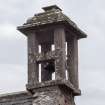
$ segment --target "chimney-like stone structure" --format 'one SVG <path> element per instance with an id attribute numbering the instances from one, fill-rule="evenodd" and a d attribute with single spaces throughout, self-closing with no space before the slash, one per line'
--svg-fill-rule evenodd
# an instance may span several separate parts
<path id="1" fill-rule="evenodd" d="M 26 23 L 25 23 L 21 26 L 18 27 L 18 30 L 27 36 L 28 42 L 28 82 L 26 86 L 26 89 L 31 93 L 33 97 L 33 101 L 32 104 L 35 105 L 75 105 L 74 98 L 76 96 L 80 95 L 81 93 L 80 88 L 79 90 L 78 75 L 78 40 L 82 38 L 86 38 L 87 35 L 77 27 L 78 26 L 65 15 L 63 14 L 61 9 L 58 6 L 54 5 L 52 6 L 45 7 L 43 8 L 44 12 L 43 13 L 35 14 L 32 18 L 28 19 Z M 52 46 L 54 46 L 54 49 L 52 49 Z M 39 50 L 40 47 L 41 53 Z"/>

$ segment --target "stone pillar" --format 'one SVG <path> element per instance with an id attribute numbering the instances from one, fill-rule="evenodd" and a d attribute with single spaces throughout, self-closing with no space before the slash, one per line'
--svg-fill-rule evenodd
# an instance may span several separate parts
<path id="1" fill-rule="evenodd" d="M 71 38 L 67 43 L 67 66 L 68 74 L 68 78 L 70 81 L 75 87 L 76 88 L 78 88 L 78 42 L 77 38 L 73 37 L 71 37 Z"/>
<path id="2" fill-rule="evenodd" d="M 39 74 L 38 65 L 35 59 L 35 56 L 38 52 L 38 42 L 35 32 L 33 32 L 29 34 L 28 37 L 28 84 L 31 85 L 32 85 L 38 82 L 39 80 L 39 76 L 38 78 Z"/>
<path id="3" fill-rule="evenodd" d="M 45 69 L 45 66 L 48 64 L 46 62 L 42 62 L 41 67 L 41 80 L 42 82 L 45 81 L 53 79 L 52 78 L 52 73 L 48 70 Z M 51 44 L 45 43 L 47 44 L 42 44 L 41 47 L 41 53 L 44 53 L 45 54 L 49 51 L 51 51 Z"/>
<path id="4" fill-rule="evenodd" d="M 66 45 L 65 38 L 65 31 L 63 27 L 57 27 L 54 31 L 54 40 L 55 50 L 59 52 L 60 51 L 61 51 L 60 54 L 56 55 L 58 56 L 56 60 L 55 58 L 55 79 L 57 80 L 62 79 L 66 79 L 66 73 L 65 75 L 66 68 L 65 68 L 66 54 L 65 49 Z"/>

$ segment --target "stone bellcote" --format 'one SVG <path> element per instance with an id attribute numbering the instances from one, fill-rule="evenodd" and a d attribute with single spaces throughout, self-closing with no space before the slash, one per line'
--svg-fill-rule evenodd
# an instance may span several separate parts
<path id="1" fill-rule="evenodd" d="M 44 88 L 44 87 L 59 86 L 64 87 L 74 95 L 72 96 L 79 95 L 80 95 L 80 93 L 78 81 L 78 40 L 82 38 L 86 38 L 87 35 L 77 27 L 77 25 L 65 15 L 63 14 L 61 9 L 58 6 L 54 5 L 53 6 L 45 7 L 43 8 L 44 12 L 43 13 L 35 14 L 32 18 L 28 19 L 26 23 L 25 23 L 21 26 L 18 27 L 18 30 L 27 36 L 28 40 L 28 77 L 27 90 L 32 91 L 30 92 L 35 93 L 35 89 Z M 39 45 L 41 49 L 41 52 L 39 52 Z M 40 71 L 41 73 L 40 77 L 39 77 Z M 52 49 L 52 47 L 53 45 L 54 49 Z M 52 79 L 54 75 L 54 77 L 56 78 Z M 41 81 L 38 79 L 41 78 Z"/>

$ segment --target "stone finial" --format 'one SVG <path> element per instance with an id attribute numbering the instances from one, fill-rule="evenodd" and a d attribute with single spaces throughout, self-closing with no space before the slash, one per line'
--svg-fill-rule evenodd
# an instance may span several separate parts
<path id="1" fill-rule="evenodd" d="M 44 7 L 42 8 L 44 11 L 57 10 L 63 11 L 57 6 L 57 5 L 54 5 L 50 6 Z"/>

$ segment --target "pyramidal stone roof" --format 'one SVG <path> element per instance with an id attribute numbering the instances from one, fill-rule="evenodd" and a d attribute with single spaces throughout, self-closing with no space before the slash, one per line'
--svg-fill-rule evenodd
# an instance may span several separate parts
<path id="1" fill-rule="evenodd" d="M 37 27 L 46 25 L 57 24 L 61 23 L 67 25 L 77 32 L 78 32 L 80 38 L 85 38 L 87 35 L 81 30 L 80 30 L 74 22 L 64 14 L 63 14 L 61 9 L 57 6 L 55 5 L 50 6 L 41 8 L 45 11 L 44 12 L 36 14 L 32 17 L 27 20 L 26 23 L 25 23 L 21 26 L 18 27 L 18 31 L 19 29 L 22 33 L 22 29 L 23 30 L 27 28 L 33 27 Z"/>

